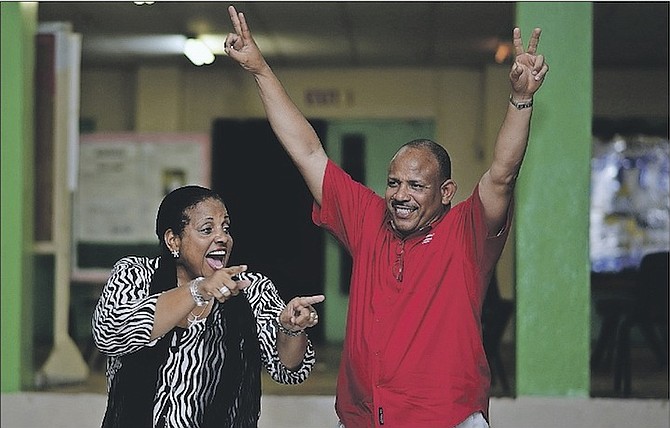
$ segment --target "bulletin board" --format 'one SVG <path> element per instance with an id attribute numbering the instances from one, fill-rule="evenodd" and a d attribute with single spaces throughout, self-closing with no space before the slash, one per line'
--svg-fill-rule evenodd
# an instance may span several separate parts
<path id="1" fill-rule="evenodd" d="M 73 279 L 82 281 L 106 278 L 115 261 L 126 255 L 157 255 L 159 248 L 155 230 L 155 220 L 158 207 L 163 197 L 172 190 L 183 185 L 195 184 L 210 187 L 211 148 L 209 135 L 200 134 L 172 134 L 82 134 L 80 141 L 78 181 L 73 200 Z"/>

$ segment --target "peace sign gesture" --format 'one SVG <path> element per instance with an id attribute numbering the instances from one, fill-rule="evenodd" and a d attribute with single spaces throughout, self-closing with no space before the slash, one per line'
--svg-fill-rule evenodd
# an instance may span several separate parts
<path id="1" fill-rule="evenodd" d="M 527 49 L 524 50 L 520 29 L 514 27 L 513 34 L 513 40 L 515 55 L 515 60 L 509 75 L 512 89 L 512 95 L 515 100 L 527 100 L 532 99 L 533 95 L 540 87 L 548 70 L 548 65 L 545 63 L 543 55 L 537 54 L 537 48 L 541 32 L 541 28 L 535 28 L 532 33 Z"/>
<path id="2" fill-rule="evenodd" d="M 246 70 L 254 74 L 258 74 L 268 66 L 253 38 L 247 24 L 244 14 L 241 12 L 237 12 L 234 6 L 229 6 L 228 10 L 235 33 L 228 34 L 224 43 L 224 50 L 230 57 L 236 61 Z"/>

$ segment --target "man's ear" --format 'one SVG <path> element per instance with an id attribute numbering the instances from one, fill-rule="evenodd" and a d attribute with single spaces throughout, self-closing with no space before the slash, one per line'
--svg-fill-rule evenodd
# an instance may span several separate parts
<path id="1" fill-rule="evenodd" d="M 441 186 L 440 189 L 442 197 L 441 199 L 443 205 L 449 205 L 455 195 L 457 190 L 457 186 L 456 182 L 451 179 L 447 179 Z"/>
<path id="2" fill-rule="evenodd" d="M 169 251 L 173 252 L 175 251 L 179 251 L 180 244 L 180 240 L 179 236 L 175 234 L 171 228 L 168 228 L 164 234 L 164 243 Z"/>

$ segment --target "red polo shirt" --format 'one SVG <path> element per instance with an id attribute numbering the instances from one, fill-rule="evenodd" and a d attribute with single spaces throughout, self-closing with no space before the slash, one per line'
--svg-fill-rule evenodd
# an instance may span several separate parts
<path id="1" fill-rule="evenodd" d="M 481 306 L 492 270 L 501 253 L 509 227 L 496 237 L 488 237 L 477 187 L 467 200 L 458 204 L 430 228 L 403 240 L 394 233 L 389 224 L 384 200 L 369 189 L 354 181 L 335 164 L 329 161 L 325 174 L 321 207 L 314 205 L 313 221 L 331 232 L 353 255 L 353 263 L 346 333 L 337 385 L 336 412 L 346 428 L 380 427 L 453 427 L 477 411 L 482 411 L 487 418 L 490 375 L 481 339 Z M 402 281 L 399 272 L 402 266 Z"/>

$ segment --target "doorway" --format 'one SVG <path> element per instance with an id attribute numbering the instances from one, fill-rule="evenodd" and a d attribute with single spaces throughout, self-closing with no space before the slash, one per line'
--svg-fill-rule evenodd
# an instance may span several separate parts
<path id="1" fill-rule="evenodd" d="M 216 119 L 213 125 L 212 138 L 212 188 L 223 197 L 231 217 L 231 233 L 235 240 L 230 264 L 247 264 L 250 271 L 262 273 L 272 280 L 284 300 L 288 301 L 296 296 L 323 294 L 323 269 L 324 263 L 323 232 L 311 222 L 311 208 L 313 200 L 301 176 L 279 143 L 267 120 L 263 119 L 238 120 L 234 119 Z M 323 340 L 323 326 L 328 320 L 320 310 L 321 322 L 310 330 L 310 339 L 317 344 Z M 311 121 L 320 138 L 325 139 L 326 124 L 322 121 Z"/>

